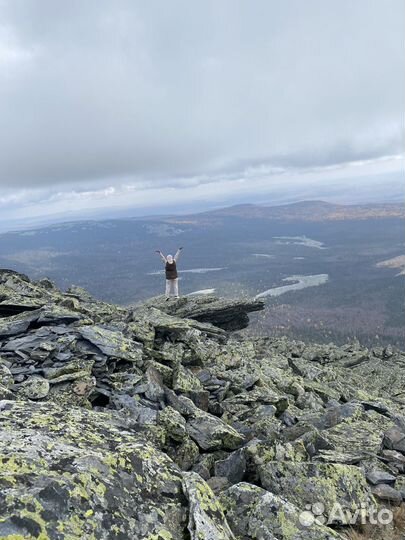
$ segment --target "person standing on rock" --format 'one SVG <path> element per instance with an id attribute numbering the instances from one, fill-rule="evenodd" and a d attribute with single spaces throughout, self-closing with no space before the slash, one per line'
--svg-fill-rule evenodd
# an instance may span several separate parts
<path id="1" fill-rule="evenodd" d="M 167 297 L 179 297 L 178 279 L 177 266 L 177 262 L 181 252 L 183 248 L 179 247 L 174 257 L 171 255 L 164 256 L 160 250 L 155 250 L 160 256 L 165 264 L 166 288 L 165 293 Z"/>

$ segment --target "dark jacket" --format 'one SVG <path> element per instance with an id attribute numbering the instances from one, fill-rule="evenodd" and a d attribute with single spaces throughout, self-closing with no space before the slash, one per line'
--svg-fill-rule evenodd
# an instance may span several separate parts
<path id="1" fill-rule="evenodd" d="M 166 279 L 170 280 L 178 278 L 176 263 L 174 260 L 172 263 L 166 262 L 165 267 L 165 271 Z"/>

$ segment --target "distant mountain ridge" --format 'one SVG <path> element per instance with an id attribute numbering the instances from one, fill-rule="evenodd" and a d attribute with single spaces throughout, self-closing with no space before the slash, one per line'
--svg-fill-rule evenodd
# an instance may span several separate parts
<path id="1" fill-rule="evenodd" d="M 298 202 L 280 205 L 263 205 L 251 203 L 233 205 L 207 211 L 185 214 L 164 214 L 114 218 L 73 220 L 44 225 L 29 227 L 22 229 L 1 232 L 0 236 L 12 233 L 23 234 L 29 234 L 33 231 L 48 230 L 65 230 L 79 226 L 98 227 L 106 228 L 118 223 L 147 221 L 151 223 L 155 222 L 177 224 L 201 224 L 217 218 L 223 218 L 236 217 L 244 219 L 265 219 L 289 222 L 294 221 L 319 222 L 324 221 L 355 220 L 362 220 L 380 218 L 394 218 L 405 219 L 405 205 L 401 203 L 357 204 L 350 205 L 329 203 L 321 200 L 307 200 Z"/>
<path id="2" fill-rule="evenodd" d="M 398 203 L 364 204 L 348 205 L 336 204 L 314 200 L 275 206 L 252 204 L 242 204 L 209 211 L 192 215 L 192 217 L 198 220 L 203 220 L 206 218 L 235 217 L 251 219 L 264 219 L 290 221 L 320 221 L 357 220 L 380 218 L 396 218 L 405 219 L 405 205 Z M 177 218 L 169 218 L 169 222 L 185 222 L 191 215 Z"/>

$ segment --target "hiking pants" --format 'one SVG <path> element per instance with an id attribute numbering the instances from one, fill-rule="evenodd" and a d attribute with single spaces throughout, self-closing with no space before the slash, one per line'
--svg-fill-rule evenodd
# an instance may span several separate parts
<path id="1" fill-rule="evenodd" d="M 175 296 L 173 297 L 179 296 L 178 283 L 178 278 L 174 279 L 166 279 L 166 290 L 165 292 L 166 296 Z"/>

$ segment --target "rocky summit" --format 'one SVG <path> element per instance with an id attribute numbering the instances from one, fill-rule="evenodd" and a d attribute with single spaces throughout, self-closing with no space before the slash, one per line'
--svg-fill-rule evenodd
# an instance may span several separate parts
<path id="1" fill-rule="evenodd" d="M 356 342 L 343 346 L 306 344 L 281 338 L 252 338 L 239 331 L 248 325 L 248 313 L 265 308 L 261 301 L 245 299 L 227 300 L 211 296 L 192 296 L 176 299 L 154 298 L 142 304 L 125 308 L 98 301 L 78 286 L 61 293 L 48 278 L 34 283 L 22 274 L 0 270 L 0 539 L 107 540 L 321 540 L 344 538 L 360 520 L 384 508 L 400 507 L 405 494 L 405 354 L 390 347 L 366 349 Z M 344 517 L 355 516 L 350 523 Z"/>

